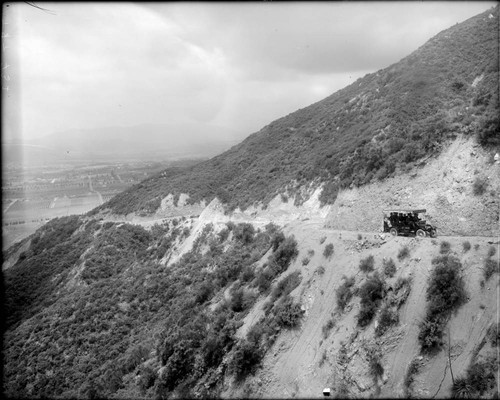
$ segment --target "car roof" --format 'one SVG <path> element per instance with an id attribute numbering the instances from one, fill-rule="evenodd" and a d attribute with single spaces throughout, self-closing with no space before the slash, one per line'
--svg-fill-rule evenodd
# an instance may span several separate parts
<path id="1" fill-rule="evenodd" d="M 426 211 L 426 209 L 387 209 L 382 211 L 385 213 L 390 212 L 411 213 L 425 213 Z"/>

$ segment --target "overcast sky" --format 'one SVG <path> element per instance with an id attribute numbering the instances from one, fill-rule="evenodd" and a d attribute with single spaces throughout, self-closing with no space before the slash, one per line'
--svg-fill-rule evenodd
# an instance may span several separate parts
<path id="1" fill-rule="evenodd" d="M 246 136 L 257 131 L 273 120 L 319 100 L 344 87 L 366 74 L 391 65 L 412 52 L 440 31 L 495 6 L 496 2 L 448 2 L 327 2 L 181 3 L 55 3 L 35 2 L 42 10 L 23 3 L 4 3 L 2 75 L 3 115 L 3 140 L 22 136 L 25 140 L 63 130 L 114 126 L 193 122 L 227 127 Z"/>

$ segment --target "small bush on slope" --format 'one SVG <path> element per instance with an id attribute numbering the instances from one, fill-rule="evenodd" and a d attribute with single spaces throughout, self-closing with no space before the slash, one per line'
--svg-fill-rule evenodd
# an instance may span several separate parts
<path id="1" fill-rule="evenodd" d="M 446 241 L 442 241 L 440 244 L 440 254 L 445 254 L 449 252 L 450 252 L 451 248 L 451 244 L 450 243 Z"/>
<path id="2" fill-rule="evenodd" d="M 329 258 L 331 257 L 334 251 L 334 247 L 332 243 L 330 243 L 326 245 L 323 253 L 323 256 L 328 259 Z"/>
<path id="3" fill-rule="evenodd" d="M 274 269 L 275 267 L 278 274 L 286 270 L 292 261 L 297 257 L 298 253 L 297 242 L 293 236 L 287 238 L 280 243 L 274 252 L 269 258 L 269 263 Z"/>
<path id="4" fill-rule="evenodd" d="M 399 323 L 399 317 L 397 312 L 386 306 L 381 311 L 379 316 L 377 328 L 375 330 L 375 336 L 381 336 L 386 332 L 388 328 Z"/>
<path id="5" fill-rule="evenodd" d="M 474 195 L 478 196 L 483 195 L 486 191 L 488 184 L 488 183 L 487 179 L 479 177 L 476 177 L 473 184 L 473 191 Z"/>
<path id="6" fill-rule="evenodd" d="M 238 344 L 229 363 L 229 371 L 236 376 L 237 380 L 241 380 L 249 374 L 255 371 L 255 370 L 262 360 L 263 353 L 257 343 L 244 340 Z"/>
<path id="7" fill-rule="evenodd" d="M 402 261 L 403 259 L 408 257 L 410 253 L 408 246 L 404 245 L 399 251 L 397 256 L 399 261 Z"/>
<path id="8" fill-rule="evenodd" d="M 351 299 L 353 295 L 351 288 L 355 282 L 355 277 L 348 278 L 345 276 L 343 276 L 344 282 L 337 290 L 336 295 L 337 302 L 337 306 L 342 313 Z"/>
<path id="9" fill-rule="evenodd" d="M 465 376 L 457 378 L 452 387 L 452 393 L 453 397 L 473 398 L 477 398 L 485 396 L 485 394 L 496 386 L 496 382 L 498 371 L 498 362 L 499 364 L 498 353 L 481 361 L 472 363 L 467 370 Z"/>
<path id="10" fill-rule="evenodd" d="M 492 275 L 496 273 L 500 273 L 500 264 L 498 260 L 495 260 L 490 258 L 485 260 L 484 265 L 484 270 L 483 268 L 484 273 L 484 277 L 486 281 L 490 279 Z"/>
<path id="11" fill-rule="evenodd" d="M 500 323 L 493 323 L 489 328 L 487 332 L 487 337 L 492 347 L 498 347 L 500 343 Z"/>
<path id="12" fill-rule="evenodd" d="M 387 260 L 384 259 L 383 264 L 384 270 L 384 274 L 388 277 L 393 277 L 396 272 L 396 266 L 394 260 L 391 258 Z"/>
<path id="13" fill-rule="evenodd" d="M 465 241 L 462 243 L 463 249 L 464 252 L 468 252 L 471 248 L 471 243 L 469 241 Z"/>
<path id="14" fill-rule="evenodd" d="M 373 255 L 369 255 L 369 256 L 365 258 L 360 261 L 359 268 L 361 271 L 366 273 L 370 272 L 374 270 L 374 259 Z"/>
<path id="15" fill-rule="evenodd" d="M 405 396 L 405 397 L 410 398 L 412 397 L 412 387 L 415 377 L 415 376 L 419 371 L 421 364 L 418 359 L 414 358 L 410 363 L 406 372 L 404 380 Z"/>
<path id="16" fill-rule="evenodd" d="M 274 314 L 277 322 L 279 326 L 291 328 L 296 327 L 299 323 L 304 312 L 301 308 L 300 304 L 294 302 L 292 298 L 288 294 L 278 302 L 273 309 Z"/>
<path id="17" fill-rule="evenodd" d="M 371 322 L 377 310 L 384 295 L 384 283 L 376 272 L 374 275 L 368 278 L 364 285 L 360 287 L 359 295 L 361 299 L 360 305 L 361 307 L 357 318 L 359 327 L 365 327 Z"/>
<path id="18" fill-rule="evenodd" d="M 271 297 L 271 302 L 273 302 L 280 297 L 286 296 L 294 290 L 300 283 L 302 279 L 300 271 L 296 271 L 281 279 L 273 291 Z"/>
<path id="19" fill-rule="evenodd" d="M 427 304 L 427 310 L 425 319 L 420 326 L 419 341 L 423 352 L 431 352 L 437 350 L 441 347 L 443 331 L 448 319 L 453 311 L 462 305 L 466 298 L 466 294 L 463 280 L 461 274 L 461 263 L 456 257 L 449 255 L 435 257 L 432 261 L 434 268 L 430 276 L 426 294 Z"/>

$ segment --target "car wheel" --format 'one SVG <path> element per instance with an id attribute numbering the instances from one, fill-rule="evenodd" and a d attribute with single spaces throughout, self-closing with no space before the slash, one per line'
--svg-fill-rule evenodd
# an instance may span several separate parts
<path id="1" fill-rule="evenodd" d="M 418 229 L 416 233 L 416 236 L 421 237 L 425 237 L 426 235 L 426 234 L 422 229 Z"/>
<path id="2" fill-rule="evenodd" d="M 390 230 L 390 234 L 393 236 L 397 236 L 398 234 L 397 229 L 395 228 L 391 228 Z"/>

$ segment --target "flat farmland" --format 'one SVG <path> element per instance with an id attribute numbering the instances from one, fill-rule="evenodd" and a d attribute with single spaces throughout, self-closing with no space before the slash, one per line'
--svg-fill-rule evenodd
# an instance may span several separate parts
<path id="1" fill-rule="evenodd" d="M 2 223 L 3 235 L 3 249 L 7 248 L 12 244 L 36 231 L 39 227 L 49 220 L 53 218 L 77 214 L 83 214 L 101 204 L 97 193 L 86 193 L 88 194 L 77 196 L 67 196 L 55 197 L 51 200 L 47 199 L 36 200 L 18 199 L 11 203 L 6 210 L 4 205 L 3 219 Z"/>
<path id="2" fill-rule="evenodd" d="M 58 217 L 84 214 L 131 186 L 171 166 L 186 166 L 194 164 L 197 160 L 181 160 L 175 161 L 153 162 L 149 161 L 98 163 L 93 164 L 88 162 L 82 164 L 66 165 L 55 165 L 35 167 L 30 168 L 19 166 L 15 168 L 6 169 L 2 186 L 2 224 L 3 250 L 33 233 L 49 220 Z"/>

